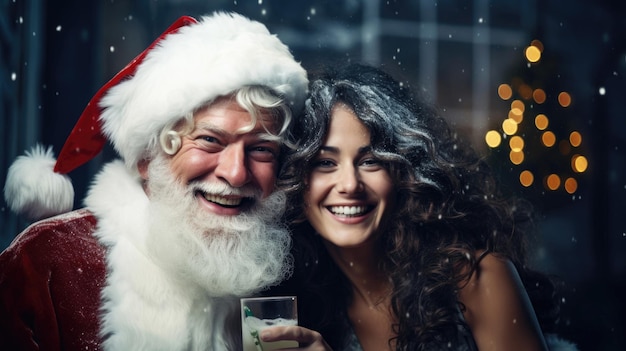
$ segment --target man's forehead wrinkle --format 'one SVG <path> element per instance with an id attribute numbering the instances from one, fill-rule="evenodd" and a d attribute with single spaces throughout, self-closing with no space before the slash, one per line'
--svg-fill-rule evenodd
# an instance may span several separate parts
<path id="1" fill-rule="evenodd" d="M 207 120 L 202 120 L 204 121 L 199 121 L 196 125 L 196 131 L 201 130 L 209 131 L 215 133 L 222 135 L 251 135 L 263 140 L 267 139 L 271 139 L 274 137 L 269 133 L 267 132 L 263 126 L 259 125 L 255 126 L 255 128 L 250 131 L 241 130 L 237 130 L 233 132 L 226 131 L 226 130 Z"/>
<path id="2" fill-rule="evenodd" d="M 198 130 L 203 130 L 210 131 L 222 134 L 226 133 L 226 131 L 222 128 L 213 123 L 209 120 L 201 120 L 196 123 L 196 125 L 195 129 Z"/>

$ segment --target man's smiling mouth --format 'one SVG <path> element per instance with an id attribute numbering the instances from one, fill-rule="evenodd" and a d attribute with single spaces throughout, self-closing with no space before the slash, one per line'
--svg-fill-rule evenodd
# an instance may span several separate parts
<path id="1" fill-rule="evenodd" d="M 199 192 L 199 196 L 200 195 L 210 202 L 224 207 L 233 208 L 241 206 L 241 205 L 252 201 L 252 198 L 246 197 L 234 196 L 236 197 L 230 196 L 224 196 Z"/>

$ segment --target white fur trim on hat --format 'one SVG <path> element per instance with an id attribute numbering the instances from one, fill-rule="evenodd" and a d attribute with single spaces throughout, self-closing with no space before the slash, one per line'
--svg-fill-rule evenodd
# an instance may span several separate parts
<path id="1" fill-rule="evenodd" d="M 85 109 L 67 140 L 55 164 L 51 149 L 45 151 L 40 145 L 19 159 L 10 167 L 5 189 L 5 198 L 12 210 L 35 220 L 71 210 L 74 194 L 69 177 L 64 175 L 97 155 L 107 140 L 111 142 L 130 170 L 136 170 L 137 163 L 159 137 L 163 128 L 174 123 L 220 96 L 227 95 L 244 86 L 251 85 L 267 86 L 279 94 L 291 105 L 293 114 L 297 115 L 303 106 L 308 84 L 306 71 L 296 62 L 286 46 L 262 24 L 234 13 L 217 12 L 198 21 L 183 15 L 149 46 L 97 92 Z"/>
<path id="2" fill-rule="evenodd" d="M 30 220 L 37 220 L 71 210 L 73 206 L 74 196 L 74 190 L 70 179 L 67 175 L 56 173 L 53 170 L 56 161 L 53 156 L 52 148 L 45 149 L 40 145 L 36 145 L 30 151 L 26 151 L 25 155 L 18 157 L 9 168 L 4 190 L 5 199 L 12 211 L 22 214 Z"/>
<path id="3" fill-rule="evenodd" d="M 103 109 L 101 116 L 104 133 L 130 168 L 134 168 L 148 147 L 150 140 L 159 134 L 166 125 L 175 122 L 187 114 L 222 95 L 226 95 L 245 85 L 261 85 L 270 87 L 282 95 L 292 105 L 295 115 L 302 106 L 307 90 L 308 81 L 306 71 L 296 62 L 286 46 L 262 24 L 237 14 L 219 12 L 209 16 L 205 16 L 197 23 L 183 27 L 175 33 L 169 34 L 148 53 L 133 76 L 111 88 L 103 98 L 100 105 Z"/>

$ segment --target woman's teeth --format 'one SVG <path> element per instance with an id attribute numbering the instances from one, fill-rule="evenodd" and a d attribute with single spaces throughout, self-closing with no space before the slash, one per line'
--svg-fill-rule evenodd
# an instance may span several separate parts
<path id="1" fill-rule="evenodd" d="M 336 215 L 347 216 L 356 216 L 361 215 L 365 213 L 367 208 L 364 206 L 333 206 L 329 207 L 330 212 L 331 212 Z"/>

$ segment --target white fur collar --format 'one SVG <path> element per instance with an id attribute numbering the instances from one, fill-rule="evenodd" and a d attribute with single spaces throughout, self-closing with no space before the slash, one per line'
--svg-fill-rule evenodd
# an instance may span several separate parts
<path id="1" fill-rule="evenodd" d="M 176 283 L 150 259 L 146 252 L 148 199 L 141 186 L 140 179 L 130 173 L 121 161 L 115 161 L 105 166 L 97 176 L 85 202 L 98 219 L 98 228 L 95 235 L 107 249 L 107 274 L 106 285 L 101 294 L 103 302 L 101 309 L 102 334 L 105 338 L 104 350 L 227 350 L 225 338 L 238 340 L 238 333 L 225 337 L 223 330 L 227 318 L 233 318 L 227 323 L 235 323 L 238 317 L 238 300 L 209 298 L 196 290 Z"/>

